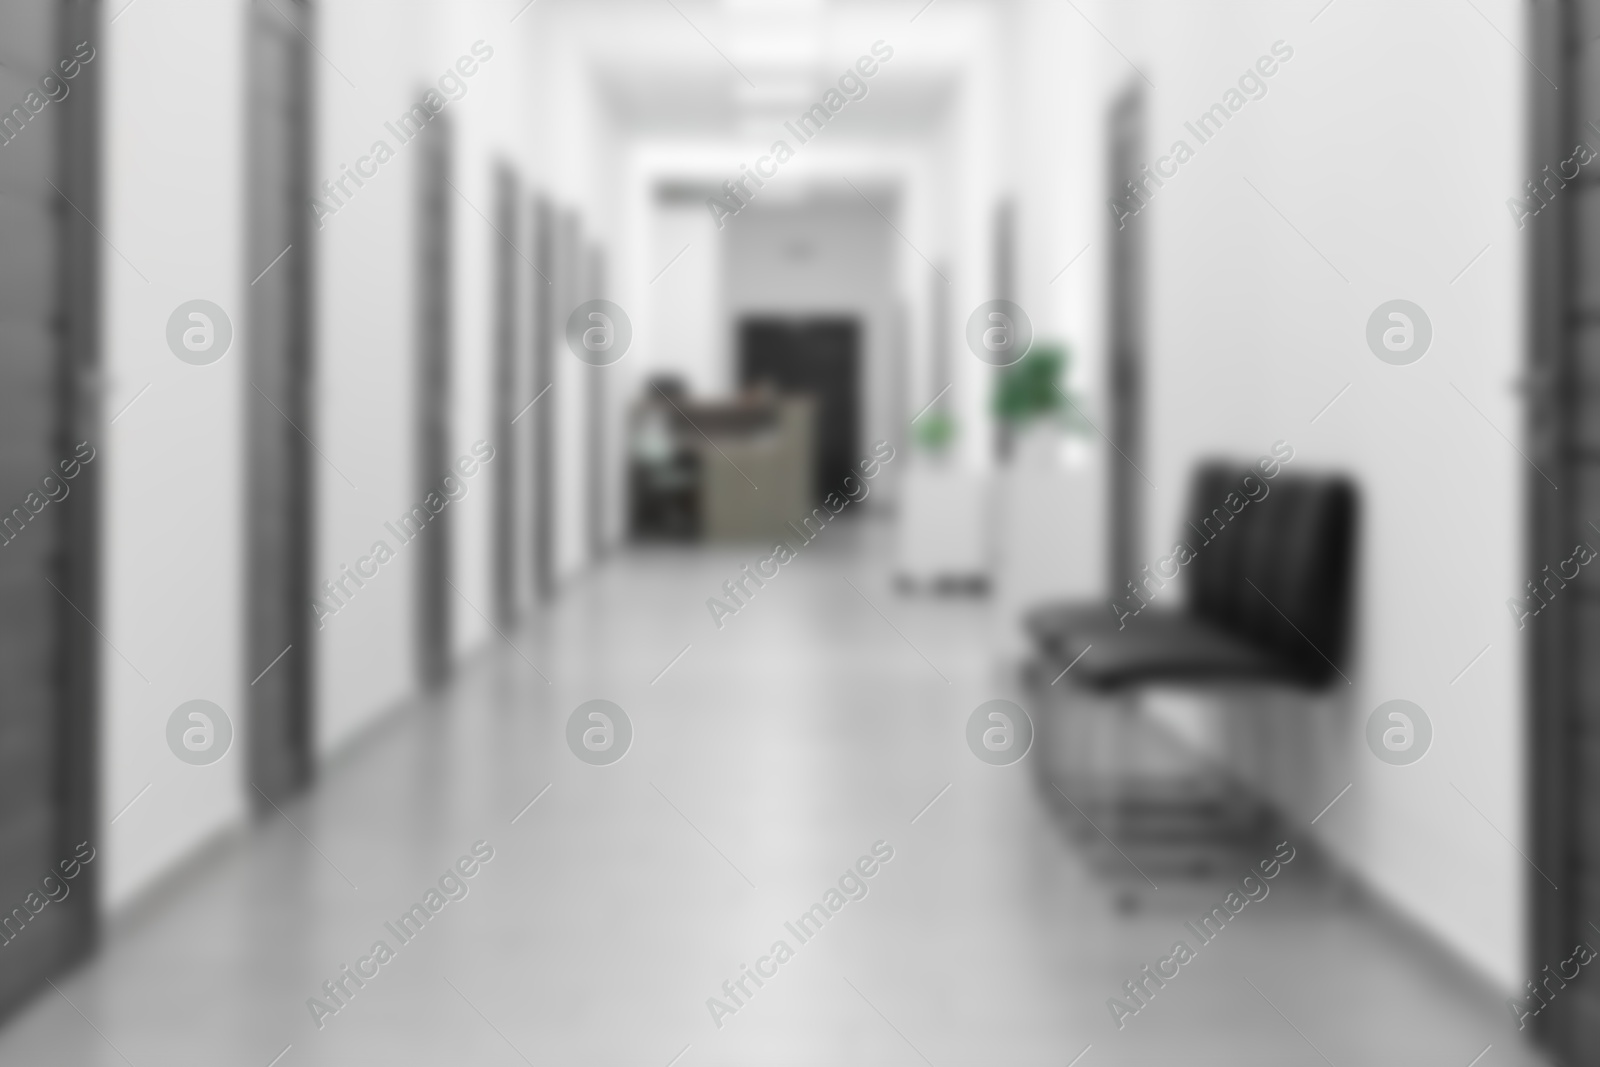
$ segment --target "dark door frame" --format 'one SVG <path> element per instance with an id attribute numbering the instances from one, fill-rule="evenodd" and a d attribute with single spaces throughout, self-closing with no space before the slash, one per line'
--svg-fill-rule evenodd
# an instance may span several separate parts
<path id="1" fill-rule="evenodd" d="M 1527 316 L 1524 428 L 1530 462 L 1539 469 L 1524 476 L 1526 574 L 1536 577 L 1555 561 L 1569 558 L 1575 541 L 1592 541 L 1586 520 L 1599 517 L 1588 485 L 1595 458 L 1582 454 L 1583 364 L 1600 355 L 1583 353 L 1578 332 L 1600 330 L 1600 323 L 1578 307 L 1578 274 L 1600 268 L 1600 247 L 1586 245 L 1579 226 L 1580 198 L 1597 196 L 1591 179 L 1549 184 L 1549 177 L 1580 141 L 1594 145 L 1594 135 L 1574 100 L 1588 49 L 1600 1 L 1580 0 L 1592 13 L 1583 23 L 1573 0 L 1534 0 L 1528 8 L 1527 167 L 1546 203 L 1523 229 L 1527 253 L 1524 297 Z M 1599 750 L 1600 708 L 1584 705 L 1599 695 L 1583 680 L 1596 674 L 1584 639 L 1595 640 L 1593 599 L 1579 586 L 1551 600 L 1527 626 L 1525 639 L 1527 821 L 1534 870 L 1527 872 L 1527 975 L 1533 979 L 1570 956 L 1576 940 L 1597 941 L 1584 900 L 1595 884 L 1600 841 L 1596 839 L 1594 785 L 1585 783 L 1584 771 Z M 1529 1020 L 1537 1040 L 1565 1063 L 1591 1063 L 1600 1058 L 1600 998 L 1592 975 Z M 1569 89 L 1557 92 L 1545 77 Z"/>
<path id="2" fill-rule="evenodd" d="M 577 450 L 573 457 L 580 466 L 580 480 L 588 475 L 586 445 L 581 433 L 587 414 L 592 378 L 584 372 L 593 369 L 572 356 L 565 337 L 566 320 L 586 296 L 584 225 L 582 216 L 576 208 L 569 207 L 559 211 L 558 220 L 556 289 L 558 302 L 553 327 L 556 332 L 554 358 L 560 368 L 552 367 L 554 378 L 562 384 L 565 395 L 556 394 L 545 412 L 552 421 L 554 440 L 562 444 L 569 428 L 563 426 L 556 412 L 562 412 L 565 418 L 578 418 L 580 432 L 571 439 Z M 552 469 L 551 504 L 550 586 L 554 594 L 561 586 L 562 509 L 570 505 L 577 509 L 579 538 L 586 539 L 587 511 L 584 499 L 565 500 L 564 494 L 569 485 L 557 463 Z"/>
<path id="3" fill-rule="evenodd" d="M 417 316 L 415 494 L 419 504 L 438 491 L 442 478 L 451 472 L 451 346 L 453 326 L 453 191 L 449 180 L 453 169 L 453 131 L 447 116 L 438 115 L 415 138 L 422 153 L 417 190 L 415 300 Z M 446 507 L 429 522 L 420 539 L 421 560 L 417 585 L 415 630 L 419 679 L 425 688 L 437 688 L 449 678 L 453 662 L 452 636 L 453 604 L 450 587 L 452 510 Z"/>
<path id="4" fill-rule="evenodd" d="M 267 354 L 267 332 L 287 331 L 287 355 L 279 389 L 274 389 L 276 376 L 247 374 L 246 394 L 258 393 L 262 379 L 277 397 L 247 395 L 247 522 L 245 665 L 248 700 L 251 797 L 255 806 L 308 785 L 314 770 L 313 652 L 314 550 L 316 475 L 310 447 L 301 430 L 314 418 L 313 239 L 313 67 L 309 37 L 315 32 L 310 0 L 258 1 L 250 6 L 250 33 L 279 32 L 290 50 L 291 66 L 283 85 L 264 86 L 259 51 L 251 47 L 244 115 L 247 130 L 266 130 L 270 124 L 256 121 L 257 93 L 264 88 L 289 92 L 288 159 L 276 158 L 284 147 L 256 135 L 247 142 L 246 190 L 248 219 L 269 219 L 282 212 L 286 228 L 264 243 L 253 225 L 247 225 L 243 268 L 251 278 L 276 257 L 274 289 L 249 291 L 246 358 L 255 366 Z M 260 499 L 261 487 L 272 483 L 256 466 L 283 462 L 288 502 Z M 258 563 L 280 542 L 285 573 Z M 271 664 L 271 686 L 256 690 L 257 673 Z M 257 210 L 267 197 L 284 201 L 277 211 Z M 285 308 L 270 301 L 273 292 L 283 293 Z M 282 600 L 283 617 L 266 606 Z M 290 189 L 280 185 L 286 171 Z M 287 237 L 287 250 L 277 243 Z"/>
<path id="5" fill-rule="evenodd" d="M 59 846 L 64 857 L 79 841 L 92 840 L 99 826 L 99 641 L 88 619 L 100 614 L 101 464 L 84 467 L 74 493 L 77 507 L 66 511 L 60 570 L 61 589 L 81 611 L 61 611 L 63 695 L 57 770 L 63 802 Z M 62 298 L 61 371 L 58 384 L 63 412 L 61 448 L 64 456 L 78 441 L 103 439 L 103 415 L 98 398 L 101 378 L 101 238 L 86 217 L 75 209 L 60 212 L 64 255 L 59 269 Z M 101 213 L 101 118 L 104 63 L 83 67 L 75 90 L 76 104 L 66 110 L 60 127 L 58 183 L 66 197 L 96 215 Z M 100 867 L 90 864 L 83 869 L 77 888 L 75 933 L 66 963 L 91 950 L 98 936 Z M 101 0 L 73 0 L 60 5 L 60 55 L 68 55 L 77 42 L 91 39 L 103 26 Z"/>
<path id="6" fill-rule="evenodd" d="M 943 415 L 948 413 L 951 405 L 948 391 L 954 380 L 951 355 L 950 335 L 951 291 L 947 280 L 949 263 L 934 267 L 926 277 L 929 292 L 928 303 L 928 343 L 931 355 L 932 379 L 928 387 L 936 395 L 928 410 Z"/>
<path id="7" fill-rule="evenodd" d="M 79 42 L 90 42 L 102 58 L 79 66 L 69 96 L 49 111 L 48 125 L 35 128 L 18 152 L 37 152 L 48 157 L 43 173 L 60 195 L 40 190 L 26 208 L 51 217 L 55 264 L 53 307 L 37 309 L 40 319 L 54 319 L 36 353 L 52 373 L 30 402 L 49 407 L 46 453 L 54 460 L 73 458 L 81 441 L 103 451 L 105 424 L 101 402 L 101 238 L 90 219 L 102 215 L 100 135 L 105 61 L 99 0 L 40 0 L 33 5 L 48 15 L 42 67 L 73 56 Z M 102 639 L 90 620 L 100 616 L 101 462 L 80 465 L 69 493 L 32 536 L 51 538 L 42 575 L 57 591 L 38 590 L 47 628 L 49 662 L 37 665 L 48 678 L 36 719 L 46 727 L 43 736 L 21 738 L 24 758 L 36 755 L 48 806 L 41 856 L 36 848 L 26 862 L 39 868 L 21 872 L 9 847 L 0 860 L 12 886 L 20 873 L 35 884 L 86 842 L 100 852 L 99 693 Z M 43 923 L 13 935 L 33 939 L 1 956 L 0 1018 L 10 1014 L 48 980 L 82 961 L 99 941 L 102 862 L 81 865 L 67 896 L 52 906 Z M 0 901 L 0 916 L 24 904 L 21 897 Z"/>
<path id="8" fill-rule="evenodd" d="M 1114 599 L 1122 595 L 1119 584 L 1133 577 L 1142 545 L 1143 494 L 1137 483 L 1142 448 L 1143 306 L 1144 302 L 1142 250 L 1137 222 L 1129 219 L 1127 226 L 1114 222 L 1108 231 L 1107 309 L 1110 364 L 1110 439 L 1120 457 L 1107 456 L 1109 502 L 1108 595 Z M 1109 111 L 1106 130 L 1107 196 L 1111 202 L 1122 201 L 1126 182 L 1137 170 L 1143 144 L 1144 89 L 1135 81 L 1116 97 Z"/>
<path id="9" fill-rule="evenodd" d="M 103 464 L 83 466 L 73 492 L 75 506 L 62 509 L 60 554 L 55 578 L 71 605 L 57 604 L 58 660 L 62 704 L 57 717 L 55 771 L 59 801 L 59 822 L 54 835 L 57 855 L 69 858 L 80 841 L 95 844 L 99 826 L 99 636 L 88 620 L 99 615 L 101 584 L 99 564 Z M 58 204 L 62 258 L 58 268 L 60 328 L 57 391 L 60 413 L 59 454 L 70 456 L 77 442 L 105 440 L 99 386 L 101 379 L 101 237 L 82 212 Z M 101 215 L 101 124 L 104 60 L 82 67 L 73 92 L 73 105 L 62 109 L 58 130 L 56 180 L 65 198 L 94 215 Z M 88 955 L 98 943 L 102 864 L 84 865 L 72 893 L 61 905 L 73 915 L 56 969 L 67 969 Z M 94 41 L 103 24 L 100 0 L 70 0 L 58 4 L 57 54 L 67 57 L 79 41 Z"/>
<path id="10" fill-rule="evenodd" d="M 1009 196 L 1001 199 L 994 207 L 991 237 L 993 292 L 995 299 L 1015 302 L 1016 250 L 1016 202 Z M 993 448 L 996 458 L 1003 463 L 1008 462 L 1012 453 L 1013 429 L 1009 420 L 998 418 L 994 420 Z M 990 371 L 991 389 L 997 387 L 1006 370 L 1001 367 Z"/>
<path id="11" fill-rule="evenodd" d="M 495 170 L 495 204 L 496 228 L 503 239 L 492 244 L 491 261 L 494 307 L 494 359 L 490 398 L 495 454 L 493 515 L 490 546 L 493 570 L 494 608 L 497 624 L 503 628 L 514 625 L 517 613 L 516 564 L 516 492 L 519 461 L 515 448 L 514 406 L 517 383 L 516 362 L 520 294 L 518 259 L 520 252 L 506 235 L 519 235 L 520 188 L 517 173 L 504 161 Z"/>
<path id="12" fill-rule="evenodd" d="M 555 230 L 557 213 L 547 196 L 539 195 L 534 200 L 535 250 L 535 280 L 531 282 L 535 291 L 534 354 L 534 401 L 529 417 L 533 419 L 531 476 L 533 505 L 532 555 L 535 597 L 541 603 L 554 598 L 553 509 L 554 485 L 554 431 L 553 402 L 539 402 L 553 384 L 556 335 L 563 325 L 554 321 L 557 303 L 555 253 Z"/>
<path id="13" fill-rule="evenodd" d="M 590 566 L 599 564 L 604 554 L 604 512 L 606 495 L 604 451 L 605 444 L 606 392 L 606 377 L 609 367 L 585 365 L 587 377 L 586 478 L 586 514 L 587 548 Z M 603 249 L 596 243 L 590 242 L 583 258 L 586 299 L 600 299 L 605 297 L 605 263 Z"/>

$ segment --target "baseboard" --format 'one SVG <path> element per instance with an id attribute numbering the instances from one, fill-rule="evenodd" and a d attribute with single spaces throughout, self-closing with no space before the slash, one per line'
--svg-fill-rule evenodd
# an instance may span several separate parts
<path id="1" fill-rule="evenodd" d="M 1350 897 L 1353 906 L 1360 908 L 1378 922 L 1384 933 L 1415 951 L 1440 978 L 1456 985 L 1464 991 L 1503 1012 L 1510 993 L 1476 963 L 1411 916 L 1400 904 L 1384 893 L 1359 872 L 1334 858 L 1326 848 L 1317 843 L 1317 848 Z"/>
<path id="2" fill-rule="evenodd" d="M 129 898 L 104 916 L 104 937 L 98 951 L 104 951 L 107 942 L 118 939 L 143 922 L 170 898 L 177 887 L 197 879 L 241 846 L 249 836 L 254 821 L 246 804 L 240 819 L 220 826 L 183 854 Z"/>

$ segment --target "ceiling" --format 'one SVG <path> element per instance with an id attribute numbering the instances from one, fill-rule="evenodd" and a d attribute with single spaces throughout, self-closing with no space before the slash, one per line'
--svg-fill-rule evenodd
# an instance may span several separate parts
<path id="1" fill-rule="evenodd" d="M 828 126 L 830 139 L 922 138 L 938 132 L 957 100 L 964 76 L 975 59 L 976 26 L 988 23 L 1008 5 L 1002 0 L 851 0 L 586 0 L 566 6 L 567 24 L 622 134 L 764 139 L 783 136 L 782 123 L 807 111 L 878 42 L 894 52 L 865 83 L 868 95 L 849 103 Z"/>
<path id="2" fill-rule="evenodd" d="M 663 64 L 650 67 L 602 67 L 596 72 L 604 95 L 622 132 L 650 135 L 726 136 L 762 139 L 782 137 L 793 142 L 782 126 L 819 102 L 844 69 L 784 70 L 781 83 L 775 76 L 764 81 L 771 89 L 754 91 L 731 70 Z M 943 122 L 957 93 L 955 76 L 910 72 L 905 77 L 889 78 L 882 69 L 877 77 L 867 80 L 867 96 L 849 103 L 828 125 L 830 135 L 849 138 L 922 137 L 935 133 Z"/>

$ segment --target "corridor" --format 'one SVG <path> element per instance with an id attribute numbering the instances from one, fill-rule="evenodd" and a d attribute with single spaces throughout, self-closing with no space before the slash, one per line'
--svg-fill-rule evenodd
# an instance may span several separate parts
<path id="1" fill-rule="evenodd" d="M 1600 0 L 0 0 L 0 1067 L 406 1065 L 1029 1067 L 1593 1067 L 1600 1049 L 1600 487 L 1600 183 Z"/>
<path id="2" fill-rule="evenodd" d="M 984 600 L 921 601 L 896 595 L 888 580 L 888 530 L 866 519 L 828 528 L 719 631 L 703 604 L 752 554 L 735 550 L 630 550 L 589 575 L 535 628 L 487 646 L 446 690 L 387 719 L 307 795 L 174 872 L 112 931 L 100 956 L 30 1005 L 0 1039 L 0 1063 L 185 1067 L 545 1063 L 723 1065 L 1217 1064 L 1464 1067 L 1491 1044 L 1494 1065 L 1532 1064 L 1495 996 L 1340 891 L 1291 827 L 1296 858 L 1211 946 L 1186 929 L 1227 891 L 1221 882 L 1165 881 L 1125 915 L 1045 809 L 1029 758 L 1005 768 L 977 761 L 962 738 L 967 714 L 989 698 L 1023 699 L 993 656 L 1006 624 Z M 359 957 L 456 861 L 482 840 L 494 851 L 447 906 L 321 1026 L 306 1002 Z M 624 759 L 606 767 L 582 763 L 562 738 L 570 711 L 594 697 L 616 702 L 635 733 Z M 1197 947 L 1197 958 L 1119 1030 L 1105 1003 L 1179 939 Z M 880 841 L 893 850 L 853 899 L 804 943 L 785 930 Z M 719 1028 L 706 1004 L 780 939 L 794 952 Z"/>

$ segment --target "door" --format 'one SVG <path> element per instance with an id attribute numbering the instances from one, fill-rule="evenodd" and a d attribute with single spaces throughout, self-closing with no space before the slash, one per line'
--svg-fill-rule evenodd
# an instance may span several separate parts
<path id="1" fill-rule="evenodd" d="M 784 319 L 778 318 L 750 318 L 739 323 L 739 380 L 743 388 L 762 383 L 773 385 L 779 393 L 806 393 L 815 398 L 815 449 L 812 496 L 819 496 L 834 490 L 842 492 L 843 478 L 852 474 L 859 455 L 859 324 L 851 318 Z"/>
<path id="2" fill-rule="evenodd" d="M 68 92 L 33 112 L 25 107 L 0 115 L 0 430 L 0 672 L 6 691 L 0 706 L 0 1012 L 6 1011 L 89 950 L 95 938 L 98 864 L 79 865 L 65 897 L 34 912 L 24 904 L 48 874 L 59 879 L 82 843 L 98 850 L 96 695 L 101 640 L 88 620 L 100 617 L 96 568 L 100 432 L 97 317 L 100 240 L 87 218 L 98 218 L 98 82 L 106 58 L 94 54 L 101 14 L 99 4 L 56 0 L 9 0 L 0 6 L 0 102 L 21 102 L 48 74 Z M 64 60 L 76 71 L 70 79 L 60 77 Z"/>
<path id="3" fill-rule="evenodd" d="M 1005 198 L 995 208 L 992 238 L 993 293 L 995 298 L 1015 302 L 1015 273 L 1016 246 L 1014 201 Z M 996 456 L 1003 462 L 1008 461 L 1012 453 L 1013 427 L 1007 419 L 994 419 L 994 444 Z M 1004 368 L 996 368 L 989 373 L 991 390 L 998 386 L 1000 379 L 1006 372 Z"/>
<path id="4" fill-rule="evenodd" d="M 932 377 L 928 384 L 928 393 L 932 395 L 931 405 L 919 418 L 931 415 L 948 416 L 952 402 L 946 388 L 953 384 L 950 337 L 951 294 L 946 263 L 934 269 L 927 275 L 929 316 L 928 331 Z"/>
<path id="5" fill-rule="evenodd" d="M 311 653 L 312 547 L 313 456 L 304 433 L 311 428 L 310 213 L 309 10 L 307 3 L 254 0 L 250 12 L 247 181 L 249 211 L 245 271 L 255 281 L 248 287 L 247 480 L 247 606 L 245 663 L 249 713 L 249 759 L 253 800 L 262 805 L 257 789 L 274 800 L 305 785 L 312 773 Z"/>
<path id="6" fill-rule="evenodd" d="M 1111 360 L 1109 437 L 1119 455 L 1110 456 L 1109 561 L 1109 595 L 1114 599 L 1122 594 L 1121 585 L 1135 575 L 1142 543 L 1142 497 L 1138 464 L 1142 453 L 1143 308 L 1144 304 L 1142 252 L 1138 219 L 1134 218 L 1113 222 L 1109 231 L 1108 282 L 1108 341 Z M 1122 201 L 1126 181 L 1140 170 L 1143 135 L 1143 91 L 1136 85 L 1126 90 L 1112 105 L 1107 126 L 1108 201 Z"/>
<path id="7" fill-rule="evenodd" d="M 1569 184 L 1558 175 L 1578 143 L 1600 148 L 1600 140 L 1571 91 L 1557 92 L 1544 77 L 1564 86 L 1583 85 L 1583 74 L 1600 68 L 1600 0 L 1541 0 L 1529 6 L 1529 56 L 1535 68 L 1528 76 L 1530 173 L 1539 191 L 1527 200 L 1537 213 L 1522 220 L 1527 247 L 1528 363 L 1525 382 L 1527 456 L 1537 468 L 1524 479 L 1528 518 L 1526 570 L 1531 578 L 1559 568 L 1580 542 L 1600 550 L 1600 378 L 1600 230 L 1600 188 L 1587 176 Z M 1531 790 L 1527 828 L 1533 869 L 1527 872 L 1530 953 L 1525 967 L 1532 978 L 1566 969 L 1578 942 L 1600 949 L 1600 933 L 1589 923 L 1600 920 L 1600 665 L 1600 582 L 1584 573 L 1570 590 L 1560 591 L 1524 626 L 1530 716 L 1528 775 Z M 1525 1021 L 1563 1064 L 1600 1063 L 1600 983 L 1591 964 Z"/>
<path id="8" fill-rule="evenodd" d="M 449 183 L 452 170 L 452 130 L 445 115 L 437 115 L 414 139 L 419 148 L 416 235 L 415 306 L 417 314 L 415 500 L 423 504 L 430 498 L 441 500 L 440 485 L 451 470 L 451 365 L 454 193 Z M 420 558 L 416 604 L 416 642 L 419 682 L 428 689 L 441 685 L 450 675 L 453 596 L 449 581 L 452 540 L 453 510 L 442 505 L 419 537 Z"/>
<path id="9" fill-rule="evenodd" d="M 514 447 L 518 380 L 516 360 L 521 289 L 518 274 L 519 252 L 511 242 L 519 232 L 519 192 L 516 174 L 504 163 L 495 170 L 495 227 L 504 238 L 491 244 L 494 303 L 494 359 L 490 402 L 496 459 L 493 469 L 494 496 L 491 541 L 494 611 L 498 626 L 508 629 L 515 621 L 517 600 L 515 548 L 518 456 Z"/>
<path id="10" fill-rule="evenodd" d="M 585 433 L 592 368 L 574 356 L 565 335 L 566 323 L 579 304 L 588 298 L 585 286 L 583 223 L 577 209 L 562 209 L 557 220 L 555 281 L 557 302 L 553 325 L 557 332 L 550 414 L 554 424 L 554 479 L 552 491 L 552 589 L 558 587 L 562 577 L 571 574 L 587 553 L 586 477 L 588 473 Z"/>
<path id="11" fill-rule="evenodd" d="M 553 388 L 555 348 L 562 324 L 555 321 L 557 268 L 556 263 L 556 213 L 548 199 L 541 196 L 535 199 L 535 278 L 532 282 L 535 297 L 534 402 L 528 416 L 533 419 L 532 452 L 533 537 L 531 546 L 535 593 L 540 602 L 549 601 L 554 596 L 555 573 L 553 507 L 554 493 L 554 400 L 544 394 Z"/>
<path id="12" fill-rule="evenodd" d="M 607 397 L 606 387 L 610 366 L 586 365 L 588 380 L 586 434 L 586 500 L 588 557 L 591 564 L 597 564 L 602 560 L 604 543 L 604 512 L 606 499 L 605 460 Z M 598 245 L 590 244 L 584 258 L 587 299 L 605 298 L 605 269 L 604 252 Z"/>

